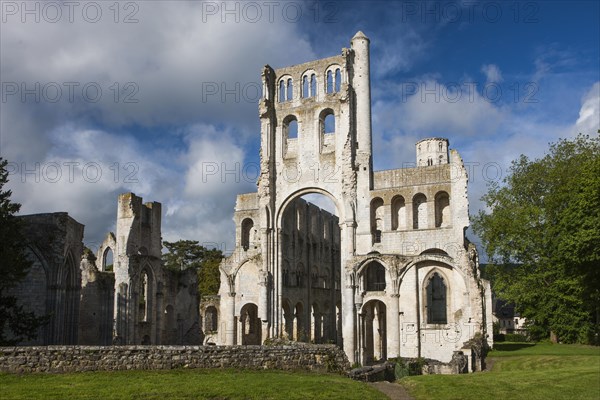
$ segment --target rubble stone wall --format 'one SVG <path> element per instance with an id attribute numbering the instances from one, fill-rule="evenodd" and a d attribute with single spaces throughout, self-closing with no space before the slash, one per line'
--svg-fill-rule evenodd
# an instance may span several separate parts
<path id="1" fill-rule="evenodd" d="M 56 346 L 22 347 L 0 347 L 0 372 L 11 373 L 25 373 L 36 372 L 57 373 L 91 371 L 134 370 L 150 370 L 184 368 L 239 368 L 246 369 L 319 370 L 340 371 L 349 369 L 349 363 L 342 349 L 334 345 L 302 345 L 265 346 Z"/>

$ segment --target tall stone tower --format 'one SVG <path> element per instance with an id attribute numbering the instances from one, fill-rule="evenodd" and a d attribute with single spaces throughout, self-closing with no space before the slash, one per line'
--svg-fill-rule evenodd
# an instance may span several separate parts
<path id="1" fill-rule="evenodd" d="M 132 193 L 119 194 L 117 216 L 115 262 L 114 268 L 115 278 L 115 335 L 117 342 L 134 344 L 141 343 L 149 344 L 156 343 L 161 334 L 159 328 L 162 315 L 155 310 L 162 310 L 162 290 L 157 286 L 159 282 L 157 275 L 161 269 L 161 204 L 156 202 L 142 204 L 142 198 Z"/>
<path id="2" fill-rule="evenodd" d="M 351 362 L 367 364 L 390 357 L 428 357 L 448 363 L 456 351 L 470 351 L 461 347 L 479 331 L 483 338 L 491 328 L 491 317 L 486 314 L 490 284 L 479 277 L 476 251 L 464 235 L 468 222 L 467 174 L 458 151 L 448 149 L 448 139 L 432 138 L 417 143 L 417 167 L 373 172 L 372 148 L 369 39 L 359 31 L 340 55 L 278 69 L 265 66 L 262 73 L 263 95 L 259 105 L 261 128 L 261 170 L 257 193 L 238 195 L 234 218 L 237 228 L 236 251 L 221 264 L 221 321 L 218 341 L 227 344 L 257 344 L 269 337 L 287 336 L 297 341 L 334 342 L 343 347 Z M 335 217 L 304 202 L 300 197 L 311 193 L 327 196 L 335 204 Z M 468 333 L 456 339 L 456 331 Z"/>

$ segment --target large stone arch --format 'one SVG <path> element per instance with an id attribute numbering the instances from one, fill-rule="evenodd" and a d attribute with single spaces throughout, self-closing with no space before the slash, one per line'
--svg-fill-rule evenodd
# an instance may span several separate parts
<path id="1" fill-rule="evenodd" d="M 291 329 L 293 339 L 298 340 L 330 341 L 335 341 L 337 329 L 335 307 L 323 307 L 324 303 L 333 304 L 340 301 L 341 291 L 342 264 L 341 245 L 342 239 L 339 219 L 341 203 L 332 193 L 321 188 L 311 186 L 294 191 L 286 198 L 277 210 L 276 218 L 277 234 L 276 248 L 280 249 L 275 261 L 273 290 L 276 314 L 274 319 L 282 329 L 274 335 L 280 335 Z M 289 329 L 282 300 L 287 298 L 294 303 L 301 301 L 305 304 L 302 315 L 295 315 L 295 324 Z M 333 204 L 335 211 L 330 212 L 299 198 L 307 194 L 319 194 L 330 200 Z M 295 284 L 286 284 L 286 268 L 292 271 L 290 275 L 296 278 Z M 309 257 L 309 254 L 317 254 L 317 258 Z"/>
<path id="2" fill-rule="evenodd" d="M 471 303 L 473 294 L 469 291 L 468 277 L 465 273 L 456 263 L 452 257 L 441 254 L 426 253 L 415 257 L 405 265 L 400 274 L 400 297 L 403 301 L 401 324 L 403 328 L 400 340 L 405 349 L 412 349 L 412 353 L 405 354 L 409 357 L 423 357 L 436 359 L 449 363 L 452 353 L 446 349 L 451 346 L 456 350 L 460 350 L 462 343 L 470 339 L 478 329 L 471 325 L 472 309 Z M 446 302 L 447 320 L 445 324 L 432 324 L 428 322 L 426 303 L 428 278 L 436 273 L 442 277 L 447 288 Z"/>
<path id="3" fill-rule="evenodd" d="M 308 187 L 301 188 L 293 192 L 286 197 L 277 208 L 276 217 L 276 226 L 278 229 L 282 229 L 282 221 L 286 208 L 295 200 L 307 194 L 320 194 L 329 198 L 334 204 L 340 221 L 344 221 L 344 215 L 348 214 L 347 207 L 341 207 L 340 200 L 333 195 L 329 190 L 314 186 L 306 186 Z"/>
<path id="4" fill-rule="evenodd" d="M 387 330 L 387 307 L 384 301 L 376 299 L 371 299 L 361 306 L 361 322 L 360 331 L 363 343 L 363 354 L 362 361 L 364 365 L 370 365 L 376 362 L 387 358 L 388 337 Z"/>

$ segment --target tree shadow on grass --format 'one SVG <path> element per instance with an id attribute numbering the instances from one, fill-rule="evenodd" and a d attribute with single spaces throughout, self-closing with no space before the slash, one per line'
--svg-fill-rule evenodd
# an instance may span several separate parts
<path id="1" fill-rule="evenodd" d="M 514 351 L 535 346 L 535 343 L 494 343 L 494 350 L 501 351 Z"/>

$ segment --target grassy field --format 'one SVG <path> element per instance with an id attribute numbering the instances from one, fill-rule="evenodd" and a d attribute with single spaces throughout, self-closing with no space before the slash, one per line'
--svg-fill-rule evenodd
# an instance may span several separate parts
<path id="1" fill-rule="evenodd" d="M 499 343 L 489 356 L 493 361 L 493 371 L 465 375 L 425 376 L 405 377 L 399 382 L 417 399 L 465 399 L 498 399 L 525 399 L 529 400 L 566 399 L 578 400 L 583 399 L 600 399 L 600 347 L 576 345 L 512 343 Z"/>
<path id="2" fill-rule="evenodd" d="M 296 372 L 267 371 L 211 370 L 173 370 L 169 371 L 126 371 L 75 373 L 56 375 L 45 374 L 19 375 L 0 375 L 0 399 L 62 399 L 159 399 L 163 400 L 178 399 L 211 399 L 215 400 L 234 399 L 353 399 L 361 400 L 370 399 L 387 399 L 384 395 L 362 383 L 356 382 L 339 375 Z"/>

